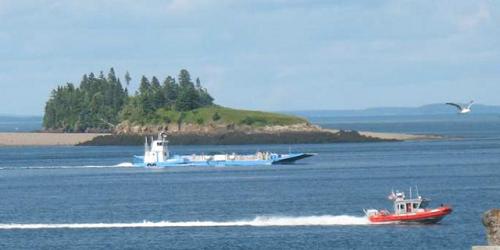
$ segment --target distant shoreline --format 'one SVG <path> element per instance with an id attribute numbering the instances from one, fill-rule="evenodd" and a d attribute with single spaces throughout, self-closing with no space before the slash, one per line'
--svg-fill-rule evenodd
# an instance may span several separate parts
<path id="1" fill-rule="evenodd" d="M 36 132 L 0 132 L 0 146 L 71 146 L 91 140 L 99 136 L 108 135 L 110 134 L 96 133 L 58 133 Z"/>
<path id="2" fill-rule="evenodd" d="M 362 135 L 383 139 L 394 140 L 407 141 L 430 140 L 434 140 L 443 139 L 443 136 L 438 135 L 424 134 L 408 134 L 402 133 L 380 132 L 360 131 L 358 132 Z"/>
<path id="3" fill-rule="evenodd" d="M 362 132 L 353 132 L 355 131 L 336 133 L 330 132 L 297 132 L 269 134 L 269 133 L 254 134 L 236 133 L 214 134 L 179 134 L 171 135 L 170 140 L 174 145 L 215 145 L 226 144 L 230 145 L 243 144 L 306 144 L 356 142 L 406 141 L 409 140 L 432 140 L 441 139 L 441 136 L 431 135 L 418 135 L 398 133 Z M 144 136 L 142 135 L 115 135 L 103 133 L 58 133 L 36 132 L 0 132 L 0 146 L 63 146 L 86 145 L 94 146 L 117 145 L 142 145 Z"/>

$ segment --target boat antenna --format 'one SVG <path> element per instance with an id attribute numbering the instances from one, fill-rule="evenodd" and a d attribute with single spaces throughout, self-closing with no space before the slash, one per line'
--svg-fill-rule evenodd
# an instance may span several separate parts
<path id="1" fill-rule="evenodd" d="M 410 195 L 410 199 L 412 199 L 412 189 L 411 185 L 409 191 Z"/>
<path id="2" fill-rule="evenodd" d="M 416 188 L 417 197 L 420 197 L 418 190 L 418 186 L 416 185 L 415 189 Z"/>

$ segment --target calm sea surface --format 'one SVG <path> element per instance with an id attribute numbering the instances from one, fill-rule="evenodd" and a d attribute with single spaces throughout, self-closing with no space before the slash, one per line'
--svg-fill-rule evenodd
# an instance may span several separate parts
<path id="1" fill-rule="evenodd" d="M 484 230 L 480 220 L 481 213 L 492 207 L 500 207 L 500 115 L 460 116 L 339 118 L 311 117 L 313 121 L 327 127 L 380 131 L 443 134 L 447 139 L 436 141 L 306 145 L 292 145 L 292 151 L 315 152 L 320 155 L 301 161 L 298 165 L 275 166 L 203 168 L 139 169 L 127 167 L 132 155 L 143 153 L 143 147 L 0 147 L 0 249 L 122 249 L 126 248 L 233 249 L 469 249 L 474 245 L 486 243 Z M 391 204 L 386 198 L 391 189 L 407 190 L 411 186 L 418 186 L 421 195 L 431 198 L 437 207 L 441 203 L 451 204 L 455 211 L 438 225 L 369 225 L 363 215 L 363 208 L 390 208 Z M 241 146 L 171 146 L 174 153 L 228 152 L 251 153 L 260 150 L 288 152 L 289 145 L 245 145 Z"/>

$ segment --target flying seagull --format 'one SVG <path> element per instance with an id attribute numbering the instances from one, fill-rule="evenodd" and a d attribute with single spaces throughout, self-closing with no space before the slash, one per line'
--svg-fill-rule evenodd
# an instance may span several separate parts
<path id="1" fill-rule="evenodd" d="M 454 103 L 447 103 L 445 104 L 450 105 L 456 107 L 458 109 L 458 113 L 461 114 L 465 114 L 471 112 L 471 107 L 474 102 L 472 101 L 471 100 L 467 106 L 464 105 L 464 106 Z"/>

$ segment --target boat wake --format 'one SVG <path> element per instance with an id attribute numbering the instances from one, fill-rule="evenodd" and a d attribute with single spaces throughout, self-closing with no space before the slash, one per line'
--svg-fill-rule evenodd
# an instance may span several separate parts
<path id="1" fill-rule="evenodd" d="M 133 167 L 133 164 L 129 162 L 124 162 L 119 164 L 113 165 L 91 165 L 77 166 L 79 165 L 71 166 L 10 166 L 0 167 L 0 170 L 11 170 L 32 169 L 72 169 L 93 168 L 124 168 Z"/>
<path id="2" fill-rule="evenodd" d="M 362 217 L 343 215 L 338 216 L 326 215 L 321 216 L 288 217 L 270 216 L 258 216 L 253 219 L 249 220 L 221 221 L 184 221 L 174 222 L 166 221 L 154 222 L 146 221 L 135 223 L 89 223 L 67 224 L 0 224 L 0 230 L 23 229 L 85 229 L 128 228 L 157 228 L 180 227 L 257 227 L 312 226 L 326 226 L 349 225 L 368 225 L 370 223 L 366 217 Z"/>
<path id="3" fill-rule="evenodd" d="M 115 167 L 133 167 L 133 164 L 130 162 L 125 162 L 112 166 Z"/>

